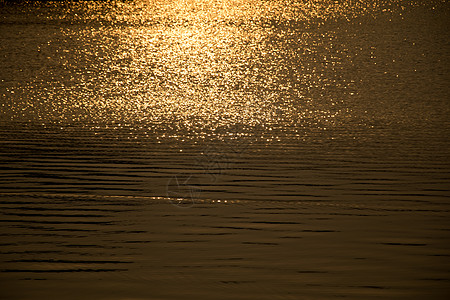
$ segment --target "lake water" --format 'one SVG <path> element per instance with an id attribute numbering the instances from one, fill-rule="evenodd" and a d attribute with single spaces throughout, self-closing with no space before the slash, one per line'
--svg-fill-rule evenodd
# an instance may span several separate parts
<path id="1" fill-rule="evenodd" d="M 180 1 L 155 1 L 0 4 L 0 248 L 0 299 L 294 299 L 447 299 L 450 294 L 450 186 L 449 17 L 449 4 L 444 1 L 308 1 L 284 0 Z"/>

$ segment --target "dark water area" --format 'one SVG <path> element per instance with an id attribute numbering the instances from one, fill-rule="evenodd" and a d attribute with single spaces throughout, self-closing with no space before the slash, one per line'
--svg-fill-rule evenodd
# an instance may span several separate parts
<path id="1" fill-rule="evenodd" d="M 256 0 L 212 1 L 158 1 L 105 2 L 101 1 L 5 3 L 0 4 L 0 299 L 295 299 L 447 299 L 450 293 L 449 226 L 450 195 L 449 43 L 449 5 L 444 1 L 266 1 Z"/>

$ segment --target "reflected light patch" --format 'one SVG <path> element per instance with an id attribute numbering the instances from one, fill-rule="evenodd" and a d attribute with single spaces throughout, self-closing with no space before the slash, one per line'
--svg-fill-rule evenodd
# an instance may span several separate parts
<path id="1" fill-rule="evenodd" d="M 35 47 L 36 55 L 41 56 L 42 66 L 31 70 L 29 79 L 6 91 L 10 100 L 6 105 L 10 119 L 38 120 L 44 123 L 82 123 L 93 128 L 109 125 L 145 128 L 146 132 L 177 132 L 182 135 L 204 136 L 234 127 L 236 134 L 247 134 L 254 128 L 275 132 L 308 126 L 323 128 L 336 126 L 351 115 L 351 110 L 344 105 L 344 99 L 352 93 L 354 82 L 340 81 L 341 62 L 352 58 L 347 55 L 345 45 L 337 44 L 332 31 L 319 33 L 315 28 L 330 18 L 349 18 L 388 9 L 390 5 L 380 6 L 378 1 L 360 1 L 351 6 L 345 1 L 290 1 L 234 0 L 230 1 L 212 0 L 180 0 L 174 1 L 95 2 L 62 4 L 58 3 L 42 4 L 44 8 L 38 9 L 39 16 L 69 25 L 55 29 L 52 39 Z M 80 27 L 80 23 L 90 25 Z"/>

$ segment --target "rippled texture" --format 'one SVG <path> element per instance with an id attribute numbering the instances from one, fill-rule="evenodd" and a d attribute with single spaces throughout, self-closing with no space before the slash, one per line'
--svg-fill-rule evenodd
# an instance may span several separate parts
<path id="1" fill-rule="evenodd" d="M 354 299 L 446 297 L 449 293 L 449 163 L 450 105 L 448 101 L 449 5 L 444 1 L 333 1 L 189 0 L 171 1 L 6 3 L 0 6 L 0 180 L 1 233 L 0 260 L 1 295 L 9 299 L 91 298 L 100 299 L 284 299 L 345 297 Z"/>

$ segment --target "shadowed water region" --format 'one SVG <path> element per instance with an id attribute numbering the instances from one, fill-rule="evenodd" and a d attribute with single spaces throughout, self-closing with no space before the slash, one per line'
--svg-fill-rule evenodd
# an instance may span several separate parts
<path id="1" fill-rule="evenodd" d="M 447 299 L 450 293 L 449 224 L 450 194 L 448 70 L 449 60 L 449 5 L 444 1 L 365 1 L 162 0 L 158 1 L 1 2 L 0 11 L 0 299 Z"/>

